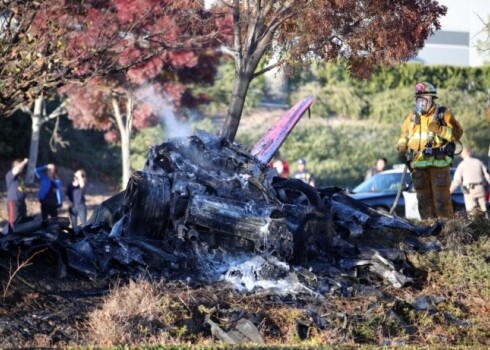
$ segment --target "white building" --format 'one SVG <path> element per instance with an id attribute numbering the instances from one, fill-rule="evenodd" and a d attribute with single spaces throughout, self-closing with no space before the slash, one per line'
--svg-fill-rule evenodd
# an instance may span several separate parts
<path id="1" fill-rule="evenodd" d="M 446 16 L 440 19 L 441 25 L 441 29 L 427 40 L 425 46 L 413 60 L 426 64 L 466 66 L 481 66 L 486 62 L 490 62 L 490 56 L 479 54 L 476 46 L 479 41 L 483 41 L 487 39 L 487 34 L 484 29 L 484 22 L 488 22 L 490 17 L 490 0 L 441 0 L 437 1 L 448 8 Z"/>

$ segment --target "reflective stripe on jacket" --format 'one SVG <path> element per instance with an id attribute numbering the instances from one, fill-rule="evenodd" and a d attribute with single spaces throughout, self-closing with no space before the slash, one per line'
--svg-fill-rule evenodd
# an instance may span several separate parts
<path id="1" fill-rule="evenodd" d="M 427 113 L 420 116 L 420 123 L 417 124 L 413 122 L 413 114 L 412 112 L 407 116 L 402 125 L 400 138 L 398 142 L 398 148 L 403 147 L 413 152 L 413 155 L 411 164 L 412 168 L 439 167 L 449 166 L 452 161 L 452 157 L 448 156 L 432 156 L 424 155 L 429 138 L 428 124 L 436 118 L 436 112 L 437 106 L 434 104 Z M 438 149 L 450 142 L 459 140 L 463 134 L 463 130 L 459 123 L 448 109 L 445 109 L 444 112 L 442 125 L 440 133 L 434 135 L 432 149 Z"/>
<path id="2" fill-rule="evenodd" d="M 435 167 L 440 168 L 449 166 L 452 162 L 453 161 L 452 157 L 448 156 L 439 157 L 433 156 L 426 156 L 419 152 L 421 154 L 416 154 L 416 157 L 411 163 L 412 168 L 416 168 L 421 169 L 419 168 Z"/>

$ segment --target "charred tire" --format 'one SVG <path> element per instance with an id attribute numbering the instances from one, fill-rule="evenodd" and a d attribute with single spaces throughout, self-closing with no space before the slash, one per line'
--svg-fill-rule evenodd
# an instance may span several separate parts
<path id="1" fill-rule="evenodd" d="M 318 209 L 322 209 L 322 201 L 318 192 L 315 188 L 307 184 L 300 180 L 296 179 L 289 179 L 272 184 L 276 192 L 278 197 L 281 202 L 289 204 L 298 204 L 307 206 L 309 205 L 313 206 Z"/>
<path id="2" fill-rule="evenodd" d="M 164 234 L 169 222 L 170 192 L 171 188 L 169 179 L 163 176 L 144 172 L 135 172 L 131 177 L 127 186 L 123 203 L 124 213 L 128 219 L 125 225 L 125 231 L 130 235 L 144 236 L 154 238 L 164 238 Z"/>

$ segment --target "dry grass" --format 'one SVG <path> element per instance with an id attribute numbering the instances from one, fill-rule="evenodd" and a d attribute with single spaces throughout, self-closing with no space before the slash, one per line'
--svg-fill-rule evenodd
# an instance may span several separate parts
<path id="1" fill-rule="evenodd" d="M 432 315 L 427 313 L 414 316 L 421 340 L 429 344 L 490 345 L 490 238 L 490 223 L 481 214 L 471 219 L 462 217 L 448 222 L 441 233 L 441 237 L 445 250 L 424 255 L 411 256 L 411 260 L 416 266 L 427 271 L 428 276 L 419 295 L 437 295 L 443 297 L 443 302 L 437 305 L 438 312 Z M 466 326 L 446 317 L 444 313 L 469 322 Z"/>
<path id="2" fill-rule="evenodd" d="M 123 286 L 117 286 L 104 301 L 101 307 L 89 314 L 87 325 L 88 330 L 92 342 L 99 345 L 106 345 L 110 346 L 124 344 L 138 344 L 142 345 L 175 343 L 175 323 L 183 314 L 184 308 L 160 293 L 161 283 L 153 283 L 143 280 L 137 280 Z"/>
<path id="3" fill-rule="evenodd" d="M 330 344 L 350 346 L 388 344 L 393 345 L 409 344 L 435 347 L 459 345 L 482 346 L 490 345 L 490 267 L 488 261 L 490 254 L 490 223 L 482 217 L 468 219 L 463 217 L 446 223 L 439 237 L 444 247 L 443 251 L 424 254 L 410 254 L 409 259 L 415 268 L 428 272 L 412 286 L 399 290 L 387 286 L 383 288 L 381 296 L 363 296 L 354 294 L 351 298 L 330 295 L 321 303 L 295 299 L 285 301 L 273 296 L 240 294 L 223 286 L 210 286 L 193 289 L 177 283 L 151 283 L 147 281 L 133 281 L 115 288 L 100 308 L 90 315 L 88 325 L 92 343 L 100 345 L 198 344 L 205 347 L 220 341 L 214 338 L 204 325 L 204 314 L 208 314 L 225 331 L 230 330 L 234 323 L 232 315 L 239 313 L 244 317 L 255 320 L 257 328 L 268 345 L 273 347 L 282 345 L 314 347 Z M 422 296 L 437 296 L 441 301 L 435 305 L 432 311 L 417 311 L 414 307 L 415 300 Z M 194 320 L 195 329 L 189 329 L 185 320 Z M 324 325 L 317 322 L 319 316 L 324 320 Z"/>
<path id="4" fill-rule="evenodd" d="M 238 319 L 245 318 L 252 321 L 269 348 L 295 347 L 316 348 L 329 344 L 342 347 L 364 347 L 384 345 L 404 345 L 437 348 L 459 346 L 490 347 L 490 223 L 479 217 L 470 219 L 462 217 L 447 222 L 437 237 L 444 247 L 441 251 L 422 254 L 410 253 L 407 257 L 418 273 L 413 284 L 401 289 L 395 289 L 388 285 L 376 289 L 376 293 L 369 294 L 353 291 L 352 296 L 326 295 L 322 301 L 300 295 L 288 298 L 280 298 L 274 295 L 239 293 L 223 283 L 192 288 L 182 282 L 172 281 L 158 282 L 141 279 L 115 285 L 109 294 L 75 304 L 77 298 L 72 300 L 43 293 L 28 293 L 19 298 L 15 296 L 17 284 L 12 286 L 8 303 L 0 304 L 0 315 L 46 315 L 47 323 L 42 322 L 42 318 L 26 318 L 43 326 L 33 331 L 30 339 L 17 345 L 42 347 L 89 345 L 99 347 L 193 347 L 208 348 L 225 347 L 212 334 L 204 318 L 208 317 L 225 332 L 232 330 Z M 439 301 L 433 305 L 433 311 L 417 311 L 414 306 L 416 299 L 423 296 L 436 297 Z M 396 234 L 388 237 L 387 245 L 397 246 L 401 240 Z M 65 318 L 66 309 L 71 311 Z M 28 280 L 30 275 L 23 275 Z"/>
<path id="5" fill-rule="evenodd" d="M 481 239 L 487 239 L 490 235 L 490 224 L 488 220 L 482 212 L 478 212 L 469 218 L 465 214 L 461 215 L 455 219 L 447 222 L 444 227 L 441 235 L 448 249 L 459 252 L 462 249 Z"/>

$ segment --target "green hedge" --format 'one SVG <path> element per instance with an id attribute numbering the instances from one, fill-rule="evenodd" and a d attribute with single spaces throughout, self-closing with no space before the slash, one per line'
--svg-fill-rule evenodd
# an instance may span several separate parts
<path id="1" fill-rule="evenodd" d="M 196 92 L 206 94 L 212 102 L 205 106 L 201 107 L 205 115 L 226 115 L 231 96 L 235 73 L 234 72 L 234 63 L 232 59 L 227 58 L 223 60 L 218 68 L 218 72 L 215 80 L 215 84 L 210 87 L 201 87 L 195 86 L 194 88 Z M 244 110 L 258 105 L 261 101 L 264 95 L 265 85 L 265 80 L 264 76 L 259 76 L 251 81 L 244 105 Z"/>
<path id="2" fill-rule="evenodd" d="M 0 157 L 8 159 L 22 159 L 28 156 L 29 152 L 29 148 L 31 131 L 31 118 L 26 114 L 18 112 L 9 117 L 0 117 Z"/>
<path id="3" fill-rule="evenodd" d="M 283 159 L 290 162 L 291 173 L 297 169 L 297 160 L 303 156 L 307 161 L 307 168 L 314 173 L 319 187 L 330 185 L 345 187 L 352 187 L 362 181 L 366 170 L 375 163 L 377 157 L 382 156 L 387 158 L 390 164 L 397 163 L 395 146 L 399 135 L 399 125 L 384 124 L 380 127 L 369 122 L 341 123 L 331 123 L 320 125 L 303 121 L 303 125 L 298 125 L 287 138 L 281 149 Z"/>
<path id="4" fill-rule="evenodd" d="M 293 91 L 298 90 L 306 83 L 314 81 L 318 81 L 322 85 L 336 85 L 343 82 L 356 87 L 362 90 L 364 94 L 371 94 L 401 87 L 409 87 L 413 90 L 414 85 L 419 81 L 428 81 L 434 84 L 437 88 L 442 89 L 466 91 L 471 92 L 481 91 L 486 92 L 490 84 L 490 66 L 478 67 L 466 67 L 422 65 L 417 63 L 407 63 L 393 67 L 380 67 L 370 79 L 365 81 L 356 80 L 351 78 L 345 66 L 340 63 L 326 63 L 316 65 L 307 71 L 303 71 L 292 77 L 291 86 Z"/>
<path id="5" fill-rule="evenodd" d="M 315 127 L 295 130 L 283 147 L 283 154 L 294 159 L 302 156 L 310 160 L 309 165 L 315 172 L 320 183 L 331 184 L 350 187 L 362 178 L 366 169 L 373 164 L 377 156 L 383 156 L 389 159 L 391 163 L 396 162 L 396 152 L 394 146 L 398 140 L 401 124 L 413 107 L 414 101 L 414 87 L 417 81 L 428 81 L 434 84 L 438 91 L 438 103 L 451 109 L 465 131 L 461 142 L 473 150 L 474 155 L 486 162 L 488 149 L 490 142 L 490 127 L 485 118 L 485 109 L 489 102 L 490 67 L 468 67 L 428 66 L 417 64 L 406 64 L 393 68 L 380 68 L 369 81 L 359 81 L 351 79 L 346 68 L 341 64 L 323 64 L 315 67 L 294 77 L 291 84 L 293 88 L 289 99 L 293 103 L 308 95 L 315 95 L 315 101 L 311 109 L 313 115 L 329 120 L 335 117 L 336 126 Z"/>
<path id="6" fill-rule="evenodd" d="M 341 64 L 316 65 L 308 71 L 303 71 L 290 79 L 290 104 L 294 103 L 308 95 L 315 95 L 315 101 L 311 107 L 312 119 L 304 118 L 292 132 L 281 149 L 283 157 L 291 163 L 291 171 L 296 170 L 296 161 L 300 156 L 308 159 L 308 168 L 314 172 L 319 186 L 332 185 L 351 187 L 362 181 L 366 169 L 373 165 L 378 156 L 385 156 L 391 165 L 396 162 L 395 145 L 399 136 L 401 123 L 413 106 L 414 101 L 413 94 L 415 82 L 422 80 L 432 82 L 438 89 L 439 103 L 451 109 L 464 128 L 463 144 L 473 149 L 475 155 L 486 162 L 490 138 L 490 126 L 485 119 L 485 109 L 489 101 L 490 67 L 473 68 L 469 67 L 426 66 L 418 64 L 405 64 L 395 68 L 380 68 L 370 80 L 361 82 L 350 78 L 347 69 Z M 70 146 L 55 153 L 50 151 L 48 146 L 50 122 L 43 127 L 39 158 L 39 162 L 51 161 L 72 166 L 79 166 L 98 172 L 120 175 L 120 152 L 117 146 L 108 147 L 99 132 L 74 130 L 68 120 L 63 120 L 61 126 L 64 138 L 70 142 Z M 6 118 L 0 118 L 0 156 L 7 158 L 25 157 L 28 153 L 30 130 L 30 118 L 21 114 Z M 230 62 L 224 62 L 220 68 L 217 83 L 206 91 L 214 102 L 206 108 L 206 115 L 213 115 L 226 109 L 234 73 Z M 165 130 L 159 126 L 134 135 L 132 142 L 132 153 L 133 167 L 138 170 L 143 167 L 148 147 L 166 140 Z M 264 84 L 263 79 L 254 80 L 247 101 L 247 107 L 257 105 L 263 95 Z M 254 144 L 262 135 L 258 132 L 243 133 L 239 131 L 237 140 L 248 147 Z M 214 124 L 208 118 L 195 123 L 195 127 L 218 133 L 220 125 Z M 95 165 L 92 159 L 98 159 Z"/>

